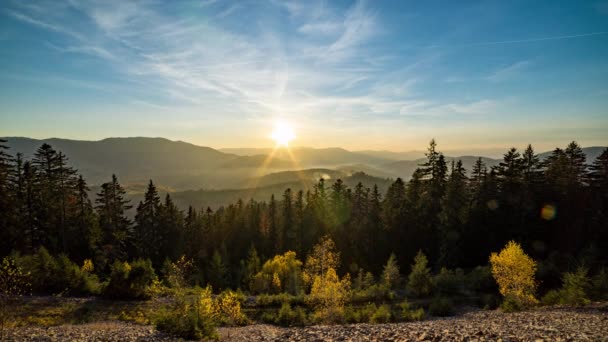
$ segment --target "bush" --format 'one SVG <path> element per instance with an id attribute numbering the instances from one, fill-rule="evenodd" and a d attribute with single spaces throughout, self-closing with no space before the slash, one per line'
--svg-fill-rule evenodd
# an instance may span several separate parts
<path id="1" fill-rule="evenodd" d="M 110 278 L 103 295 L 111 298 L 124 299 L 149 299 L 158 292 L 160 286 L 150 260 L 137 260 L 131 263 L 115 261 L 111 268 Z"/>
<path id="2" fill-rule="evenodd" d="M 389 305 L 385 304 L 383 304 L 374 312 L 370 319 L 371 324 L 372 323 L 386 323 L 390 322 L 391 318 L 391 311 Z"/>
<path id="3" fill-rule="evenodd" d="M 33 292 L 40 293 L 77 295 L 88 294 L 98 294 L 100 290 L 99 282 L 96 276 L 87 271 L 93 267 L 90 261 L 82 269 L 74 263 L 65 255 L 61 255 L 56 258 L 51 255 L 44 247 L 41 247 L 36 254 L 22 257 L 17 260 L 20 265 L 26 272 L 30 273 L 32 289 Z"/>
<path id="4" fill-rule="evenodd" d="M 296 307 L 294 310 L 289 303 L 283 303 L 277 315 L 275 323 L 284 326 L 302 326 L 306 324 L 307 320 L 305 311 L 300 307 Z"/>
<path id="5" fill-rule="evenodd" d="M 277 315 L 275 311 L 274 310 L 270 310 L 263 313 L 260 318 L 262 322 L 270 324 L 276 324 L 277 320 Z"/>
<path id="6" fill-rule="evenodd" d="M 538 302 L 534 296 L 537 287 L 537 283 L 535 277 L 537 266 L 536 262 L 525 253 L 519 244 L 510 240 L 500 253 L 492 253 L 490 257 L 490 261 L 492 269 L 492 273 L 499 287 L 499 291 L 504 297 L 510 301 L 518 301 L 517 307 L 528 307 Z"/>
<path id="7" fill-rule="evenodd" d="M 183 294 L 177 294 L 175 304 L 172 309 L 163 311 L 159 315 L 156 321 L 156 326 L 158 330 L 164 332 L 187 339 L 195 339 L 199 340 L 204 338 L 213 339 L 217 339 L 218 337 L 216 329 L 217 325 L 217 312 L 213 302 L 212 294 L 210 288 L 207 288 L 192 300 L 188 300 Z"/>
<path id="8" fill-rule="evenodd" d="M 429 308 L 429 313 L 434 316 L 438 316 L 441 317 L 445 316 L 449 316 L 453 314 L 453 304 L 451 300 L 447 298 L 443 297 L 435 297 L 431 302 Z"/>
<path id="9" fill-rule="evenodd" d="M 480 307 L 485 308 L 483 309 L 488 309 L 492 310 L 497 308 L 500 304 L 500 299 L 498 295 L 485 293 L 487 294 L 482 294 L 480 298 Z"/>
<path id="10" fill-rule="evenodd" d="M 223 291 L 216 299 L 216 304 L 220 323 L 227 325 L 242 325 L 247 324 L 248 320 L 246 316 L 242 312 L 241 307 L 241 303 L 242 297 L 235 292 L 231 291 Z"/>
<path id="11" fill-rule="evenodd" d="M 408 278 L 408 282 L 407 287 L 410 292 L 415 296 L 420 297 L 430 294 L 432 286 L 432 280 L 430 272 L 430 268 L 427 267 L 428 261 L 427 257 L 420 250 L 414 259 L 414 263 L 412 266 L 412 270 Z"/>
<path id="12" fill-rule="evenodd" d="M 393 300 L 395 295 L 386 284 L 374 284 L 362 290 L 353 291 L 351 300 L 354 302 L 363 302 L 376 301 Z"/>
<path id="13" fill-rule="evenodd" d="M 608 273 L 605 268 L 602 268 L 593 278 L 591 283 L 590 296 L 592 299 L 601 301 L 608 300 Z"/>
<path id="14" fill-rule="evenodd" d="M 287 292 L 293 295 L 300 293 L 302 289 L 302 262 L 296 258 L 296 253 L 291 250 L 282 255 L 277 255 L 272 259 L 265 262 L 261 271 L 254 275 L 251 280 L 251 290 L 256 293 L 270 292 L 275 293 Z"/>
<path id="15" fill-rule="evenodd" d="M 423 308 L 413 309 L 412 305 L 406 300 L 404 300 L 399 306 L 401 309 L 400 315 L 402 320 L 407 321 L 419 321 L 424 319 L 424 314 L 425 316 L 424 310 Z"/>
<path id="16" fill-rule="evenodd" d="M 394 289 L 399 285 L 400 279 L 399 267 L 397 263 L 395 254 L 392 252 L 386 264 L 383 269 L 382 276 L 382 282 L 390 289 Z"/>
<path id="17" fill-rule="evenodd" d="M 350 306 L 345 309 L 344 317 L 346 322 L 351 323 L 359 323 L 370 322 L 372 315 L 377 311 L 378 307 L 373 303 L 370 303 L 363 307 L 357 308 Z"/>
<path id="18" fill-rule="evenodd" d="M 344 306 L 349 297 L 350 283 L 350 279 L 347 274 L 341 281 L 333 268 L 329 268 L 324 275 L 315 276 L 310 295 L 308 297 L 309 303 L 315 307 L 314 317 L 316 321 L 327 323 L 338 323 L 343 321 L 344 317 Z"/>
<path id="19" fill-rule="evenodd" d="M 544 305 L 556 305 L 560 303 L 561 298 L 560 291 L 558 290 L 549 290 L 541 299 L 541 303 Z"/>
<path id="20" fill-rule="evenodd" d="M 467 289 L 473 292 L 480 293 L 498 293 L 497 285 L 494 279 L 493 279 L 491 270 L 489 266 L 478 266 L 471 270 L 465 277 L 465 284 Z"/>
<path id="21" fill-rule="evenodd" d="M 500 307 L 502 311 L 507 313 L 516 312 L 524 310 L 524 309 L 528 307 L 518 298 L 514 296 L 509 295 L 505 297 L 504 297 L 503 301 L 500 306 Z"/>
<path id="22" fill-rule="evenodd" d="M 463 294 L 464 290 L 464 285 L 465 279 L 463 271 L 461 269 L 453 270 L 449 270 L 445 268 L 442 268 L 439 273 L 435 276 L 433 280 L 434 288 L 435 292 L 439 295 L 458 295 Z"/>
<path id="23" fill-rule="evenodd" d="M 564 274 L 562 289 L 549 291 L 542 299 L 542 303 L 546 305 L 551 305 L 560 304 L 581 306 L 589 303 L 588 293 L 591 287 L 591 283 L 587 275 L 587 271 L 585 268 L 579 267 L 576 272 L 571 273 L 569 272 Z"/>
<path id="24" fill-rule="evenodd" d="M 278 307 L 287 302 L 288 303 L 293 305 L 296 304 L 304 304 L 305 300 L 305 296 L 303 295 L 294 296 L 286 293 L 282 293 L 274 295 L 268 294 L 261 294 L 256 297 L 256 305 L 261 307 L 272 306 Z"/>

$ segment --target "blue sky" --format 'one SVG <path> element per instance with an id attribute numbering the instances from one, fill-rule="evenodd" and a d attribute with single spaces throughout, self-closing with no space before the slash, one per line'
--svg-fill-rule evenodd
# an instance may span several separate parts
<path id="1" fill-rule="evenodd" d="M 584 146 L 608 144 L 608 1 L 213 1 L 20 1 L 4 0 L 0 5 L 0 136 L 58 137 L 93 140 L 114 136 L 159 136 L 215 147 L 269 146 L 273 122 L 280 120 L 293 124 L 297 137 L 295 144 L 318 147 L 339 146 L 351 149 L 378 149 L 401 150 L 423 149 L 434 136 L 442 150 L 460 149 L 479 150 L 531 144 L 544 151 L 576 139 Z"/>

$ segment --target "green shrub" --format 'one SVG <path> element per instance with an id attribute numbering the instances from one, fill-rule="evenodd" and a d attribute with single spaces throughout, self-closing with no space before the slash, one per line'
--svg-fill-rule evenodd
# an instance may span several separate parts
<path id="1" fill-rule="evenodd" d="M 296 304 L 301 305 L 305 303 L 305 296 L 303 295 L 294 296 L 286 293 L 281 293 L 279 294 L 261 294 L 256 297 L 256 305 L 262 307 L 272 306 L 279 307 L 284 303 L 288 303 L 294 305 Z"/>
<path id="2" fill-rule="evenodd" d="M 372 315 L 379 309 L 374 303 L 370 303 L 362 307 L 357 308 L 352 306 L 348 306 L 345 310 L 344 318 L 346 322 L 351 323 L 363 323 L 370 322 Z"/>
<path id="3" fill-rule="evenodd" d="M 497 308 L 500 304 L 500 299 L 498 295 L 489 293 L 486 293 L 481 295 L 479 304 L 481 308 L 492 310 Z"/>
<path id="4" fill-rule="evenodd" d="M 419 251 L 415 258 L 412 268 L 411 272 L 408 277 L 407 290 L 412 294 L 417 297 L 421 297 L 429 295 L 431 291 L 432 287 L 432 280 L 430 272 L 430 268 L 428 266 L 428 260 L 422 251 Z"/>
<path id="5" fill-rule="evenodd" d="M 541 303 L 544 305 L 556 305 L 560 303 L 560 291 L 558 290 L 549 290 L 541 299 Z"/>
<path id="6" fill-rule="evenodd" d="M 487 266 L 478 266 L 469 272 L 465 277 L 465 284 L 466 288 L 472 292 L 477 293 L 498 293 L 497 285 L 492 275 L 490 267 L 486 265 Z"/>
<path id="7" fill-rule="evenodd" d="M 403 302 L 399 304 L 400 309 L 401 307 L 400 317 L 402 320 L 407 321 L 419 321 L 424 319 L 425 313 L 423 308 L 414 309 L 410 303 L 406 300 L 403 301 Z"/>
<path id="8" fill-rule="evenodd" d="M 151 298 L 154 294 L 158 292 L 159 286 L 158 280 L 155 273 L 150 260 L 136 260 L 132 263 L 115 261 L 111 268 L 110 278 L 103 295 L 111 298 L 126 299 L 146 299 Z"/>
<path id="9" fill-rule="evenodd" d="M 372 323 L 386 323 L 390 322 L 391 318 L 391 311 L 389 305 L 385 304 L 384 304 L 377 308 L 377 309 L 373 314 L 370 319 L 371 324 Z"/>
<path id="10" fill-rule="evenodd" d="M 521 311 L 527 308 L 527 307 L 522 301 L 517 298 L 516 297 L 508 295 L 504 297 L 503 301 L 500 306 L 501 310 L 504 312 L 508 313 Z"/>
<path id="11" fill-rule="evenodd" d="M 23 269 L 30 274 L 32 289 L 33 293 L 42 293 L 71 295 L 98 294 L 100 290 L 99 282 L 96 276 L 83 270 L 66 256 L 62 254 L 56 258 L 51 255 L 43 246 L 34 255 L 30 255 L 18 258 L 17 261 Z"/>
<path id="12" fill-rule="evenodd" d="M 464 290 L 465 277 L 463 272 L 461 269 L 453 270 L 449 270 L 445 268 L 442 268 L 439 273 L 433 279 L 433 283 L 435 292 L 439 295 L 445 296 L 448 295 L 458 295 L 463 294 Z"/>
<path id="13" fill-rule="evenodd" d="M 588 294 L 591 288 L 591 283 L 587 275 L 587 271 L 585 268 L 579 267 L 576 272 L 569 272 L 564 274 L 562 289 L 549 291 L 542 299 L 542 303 L 546 305 L 551 305 L 560 304 L 581 306 L 589 303 Z"/>
<path id="14" fill-rule="evenodd" d="M 603 267 L 592 279 L 590 291 L 589 292 L 592 299 L 600 301 L 608 300 L 608 271 Z"/>
<path id="15" fill-rule="evenodd" d="M 156 320 L 156 326 L 158 330 L 166 333 L 187 339 L 195 339 L 199 340 L 204 338 L 211 339 L 217 339 L 218 337 L 216 329 L 217 325 L 216 320 L 215 311 L 212 305 L 208 305 L 212 301 L 211 292 L 204 290 L 201 295 L 189 300 L 183 295 L 177 295 L 175 304 L 171 309 L 165 310 L 160 312 Z"/>
<path id="16" fill-rule="evenodd" d="M 451 300 L 447 298 L 443 297 L 435 297 L 431 302 L 429 308 L 429 313 L 433 316 L 437 316 L 441 317 L 445 316 L 449 316 L 453 314 L 453 304 Z"/>
<path id="17" fill-rule="evenodd" d="M 270 324 L 276 324 L 277 320 L 277 315 L 274 310 L 270 310 L 263 313 L 260 318 L 262 322 Z"/>
<path id="18" fill-rule="evenodd" d="M 306 324 L 307 320 L 305 311 L 300 307 L 296 307 L 294 310 L 289 303 L 283 303 L 277 315 L 275 323 L 284 326 L 302 326 Z"/>
<path id="19" fill-rule="evenodd" d="M 388 300 L 389 301 L 393 300 L 395 295 L 386 284 L 375 284 L 361 290 L 356 290 L 352 292 L 352 296 L 351 301 L 356 302 L 368 302 L 372 301 L 376 302 Z"/>

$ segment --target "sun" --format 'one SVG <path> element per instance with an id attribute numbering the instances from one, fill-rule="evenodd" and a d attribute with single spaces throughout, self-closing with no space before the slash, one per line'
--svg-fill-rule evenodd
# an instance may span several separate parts
<path id="1" fill-rule="evenodd" d="M 271 136 L 272 138 L 278 146 L 282 146 L 287 147 L 290 141 L 295 140 L 295 134 L 293 128 L 288 123 L 284 122 L 276 122 Z"/>

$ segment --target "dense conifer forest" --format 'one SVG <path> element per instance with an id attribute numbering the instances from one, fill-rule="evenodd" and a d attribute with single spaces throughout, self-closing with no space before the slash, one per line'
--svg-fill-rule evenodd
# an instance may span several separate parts
<path id="1" fill-rule="evenodd" d="M 210 284 L 217 290 L 231 288 L 249 290 L 250 280 L 266 260 L 293 250 L 297 259 L 305 260 L 315 244 L 325 237 L 330 237 L 341 257 L 338 274 L 356 276 L 360 269 L 379 277 L 391 253 L 398 265 L 410 265 L 419 250 L 427 256 L 432 269 L 438 271 L 443 267 L 468 269 L 487 264 L 489 254 L 500 249 L 508 240 L 518 241 L 531 256 L 540 261 L 539 277 L 541 289 L 554 288 L 561 283 L 561 273 L 583 265 L 593 273 L 606 265 L 608 246 L 608 151 L 604 151 L 591 165 L 585 165 L 585 156 L 576 142 L 554 150 L 550 157 L 540 161 L 531 146 L 520 152 L 514 148 L 507 151 L 498 167 L 487 168 L 480 158 L 472 170 L 465 170 L 460 162 L 447 163 L 433 140 L 426 154 L 427 162 L 419 166 L 408 183 L 396 178 L 386 193 L 359 184 L 353 188 L 346 187 L 340 179 L 331 183 L 321 179 L 311 192 L 287 190 L 262 202 L 244 199 L 216 210 L 190 207 L 185 213 L 177 209 L 169 195 L 161 199 L 152 179 L 149 183 L 143 202 L 129 204 L 118 178 L 110 174 L 95 198 L 88 198 L 88 184 L 70 164 L 68 157 L 48 144 L 42 145 L 31 160 L 25 160 L 19 155 L 13 158 L 3 143 L 0 165 L 0 254 L 34 255 L 42 246 L 52 255 L 63 255 L 78 264 L 91 259 L 100 278 L 107 277 L 114 261 L 149 260 L 157 272 L 183 256 L 194 265 L 188 280 L 189 284 Z M 125 213 L 134 205 L 137 211 L 133 221 Z"/>

